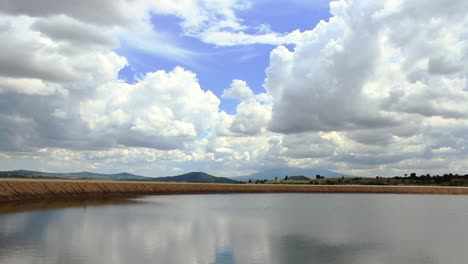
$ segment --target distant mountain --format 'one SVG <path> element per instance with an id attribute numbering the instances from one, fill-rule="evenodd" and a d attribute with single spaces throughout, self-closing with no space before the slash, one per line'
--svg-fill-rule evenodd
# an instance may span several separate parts
<path id="1" fill-rule="evenodd" d="M 316 175 L 320 175 L 327 178 L 346 177 L 355 177 L 353 176 L 344 174 L 328 170 L 322 169 L 307 169 L 288 167 L 283 167 L 279 168 L 276 168 L 264 170 L 245 176 L 234 177 L 230 177 L 231 179 L 239 181 L 257 180 L 261 180 L 265 179 L 270 180 L 274 180 L 276 176 L 279 179 L 284 179 L 285 176 L 290 176 L 301 175 L 310 178 L 315 179 Z"/>
<path id="2" fill-rule="evenodd" d="M 52 173 L 32 171 L 22 170 L 16 170 L 14 171 L 0 171 L 0 177 L 3 178 L 48 178 L 71 179 L 82 179 L 105 180 L 151 180 L 152 178 L 130 174 L 130 173 L 107 174 L 103 174 L 88 172 L 62 173 Z"/>
<path id="3" fill-rule="evenodd" d="M 136 175 L 128 173 L 104 174 L 89 172 L 61 173 L 51 173 L 25 170 L 7 171 L 0 171 L 0 178 L 41 178 L 64 179 L 85 179 L 96 180 L 137 181 L 175 182 L 213 183 L 238 183 L 238 181 L 259 180 L 267 179 L 268 180 L 272 180 L 276 177 L 281 180 L 286 176 L 297 176 L 299 175 L 314 179 L 317 174 L 330 178 L 335 177 L 355 177 L 352 176 L 332 171 L 320 169 L 306 169 L 287 167 L 271 169 L 260 171 L 250 175 L 230 178 L 218 177 L 202 172 L 192 172 L 176 176 L 162 177 L 155 178 Z"/>
<path id="4" fill-rule="evenodd" d="M 227 178 L 213 176 L 203 172 L 192 172 L 188 173 L 176 176 L 164 177 L 154 178 L 153 181 L 166 182 L 183 182 L 204 183 L 238 183 L 238 181 Z"/>
<path id="5" fill-rule="evenodd" d="M 64 173 L 51 173 L 22 170 L 17 170 L 15 171 L 0 171 L 0 178 L 27 178 L 34 179 L 38 178 L 49 179 L 79 179 L 102 180 L 129 181 L 144 181 L 167 182 L 183 182 L 206 183 L 238 183 L 238 181 L 221 177 L 217 177 L 201 172 L 191 172 L 186 174 L 175 176 L 154 178 L 141 176 L 128 173 L 108 174 L 103 174 L 88 172 Z"/>

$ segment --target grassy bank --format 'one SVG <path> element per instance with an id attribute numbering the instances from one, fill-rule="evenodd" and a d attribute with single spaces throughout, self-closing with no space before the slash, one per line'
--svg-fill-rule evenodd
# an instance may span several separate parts
<path id="1" fill-rule="evenodd" d="M 303 180 L 286 180 L 282 179 L 272 180 L 252 181 L 252 183 L 261 184 L 302 184 L 325 185 L 389 185 L 393 186 L 397 185 L 399 186 L 403 185 L 408 186 L 453 186 L 468 187 L 468 175 L 461 175 L 463 176 L 448 174 L 441 176 L 432 176 L 426 175 L 419 176 L 401 177 L 397 176 L 392 178 L 388 177 L 378 177 L 372 178 L 363 177 L 344 178 L 346 177 L 338 178 L 323 178 Z"/>
<path id="2" fill-rule="evenodd" d="M 38 180 L 4 179 L 0 181 L 0 202 L 57 198 L 69 198 L 76 199 L 87 198 L 97 196 L 121 196 L 145 194 L 199 194 L 222 193 L 391 193 L 414 194 L 468 194 L 468 188 L 464 187 L 405 186 L 372 186 L 350 185 L 293 185 L 271 184 L 206 184 L 184 183 L 159 183 L 137 182 L 97 181 L 65 180 Z"/>
<path id="3" fill-rule="evenodd" d="M 451 186 L 468 187 L 468 179 L 451 179 L 443 181 L 438 179 L 428 180 L 424 180 L 408 178 L 386 178 L 382 177 L 376 178 L 327 178 L 321 179 L 299 180 L 285 180 L 281 179 L 275 180 L 271 180 L 253 181 L 250 183 L 259 184 L 292 184 L 325 185 L 374 185 L 401 186 Z"/>

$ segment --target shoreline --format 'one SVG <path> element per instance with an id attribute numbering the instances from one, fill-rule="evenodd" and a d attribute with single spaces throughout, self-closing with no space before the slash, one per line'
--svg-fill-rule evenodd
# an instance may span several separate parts
<path id="1" fill-rule="evenodd" d="M 159 195 L 182 194 L 212 194 L 235 193 L 357 193 L 418 194 L 468 195 L 468 187 L 422 186 L 391 186 L 369 185 L 293 185 L 271 184 L 224 184 L 202 183 L 173 183 L 151 182 L 125 181 L 105 181 L 83 180 L 62 180 L 40 179 L 0 179 L 0 203 L 28 200 L 63 199 L 74 199 L 116 197 L 121 197 L 139 195 Z"/>

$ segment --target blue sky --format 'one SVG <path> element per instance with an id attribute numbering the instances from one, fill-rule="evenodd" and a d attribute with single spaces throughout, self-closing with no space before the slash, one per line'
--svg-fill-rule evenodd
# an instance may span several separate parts
<path id="1" fill-rule="evenodd" d="M 196 72 L 199 82 L 203 89 L 213 91 L 220 99 L 224 90 L 228 88 L 233 79 L 245 80 L 255 94 L 265 92 L 263 85 L 265 77 L 265 70 L 268 66 L 270 53 L 276 46 L 267 44 L 257 44 L 227 47 L 204 43 L 198 38 L 184 35 L 184 32 L 180 25 L 182 19 L 172 15 L 160 15 L 152 13 L 151 22 L 155 30 L 163 32 L 168 39 L 195 54 L 192 61 L 183 61 L 153 54 L 122 44 L 115 52 L 127 58 L 129 65 L 120 71 L 119 77 L 128 82 L 135 82 L 135 76 L 140 76 L 153 71 L 161 69 L 168 71 L 179 65 L 191 71 Z M 298 29 L 302 31 L 313 29 L 318 22 L 322 20 L 327 21 L 330 17 L 328 1 L 297 1 L 257 1 L 248 9 L 236 14 L 253 32 L 246 32 L 254 34 L 257 27 L 261 25 L 266 25 L 274 32 L 287 33 Z M 235 113 L 238 102 L 234 99 L 222 99 L 220 109 L 231 114 Z M 291 50 L 295 47 L 288 45 Z"/>

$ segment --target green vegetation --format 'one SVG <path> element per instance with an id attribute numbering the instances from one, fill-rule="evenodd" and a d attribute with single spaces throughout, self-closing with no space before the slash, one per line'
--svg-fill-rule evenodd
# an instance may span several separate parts
<path id="1" fill-rule="evenodd" d="M 316 179 L 296 180 L 295 177 L 285 177 L 281 180 L 258 180 L 248 183 L 263 184 L 297 184 L 320 185 L 406 185 L 429 186 L 468 186 L 468 175 L 448 174 L 432 176 L 428 174 L 417 176 L 414 172 L 409 175 L 390 177 L 384 177 L 376 176 L 375 178 L 363 177 L 359 177 L 347 178 L 343 177 L 337 178 L 326 178 L 317 174 Z"/>

